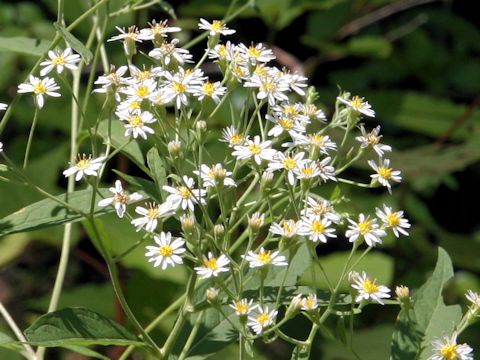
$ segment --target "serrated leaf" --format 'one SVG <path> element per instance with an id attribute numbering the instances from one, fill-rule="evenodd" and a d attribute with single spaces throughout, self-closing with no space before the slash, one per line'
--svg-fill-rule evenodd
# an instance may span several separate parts
<path id="1" fill-rule="evenodd" d="M 35 39 L 23 37 L 0 37 L 0 52 L 12 52 L 27 55 L 37 56 L 41 56 L 47 52 L 51 43 L 45 40 Z"/>
<path id="2" fill-rule="evenodd" d="M 46 314 L 35 321 L 30 327 L 25 330 L 25 335 L 30 344 L 45 347 L 72 346 L 109 345 L 133 345 L 140 346 L 144 344 L 132 334 L 120 325 L 98 313 L 92 311 L 86 308 L 67 308 Z"/>
<path id="3" fill-rule="evenodd" d="M 53 24 L 58 33 L 59 33 L 66 43 L 70 45 L 75 51 L 81 55 L 85 63 L 88 65 L 92 59 L 93 55 L 91 51 L 79 40 L 62 25 L 56 22 Z"/>
<path id="4" fill-rule="evenodd" d="M 66 208 L 54 200 L 48 198 L 27 206 L 7 216 L 0 220 L 0 236 L 15 233 L 27 231 L 31 231 L 47 227 L 73 222 L 77 222 L 83 219 L 81 215 Z M 67 194 L 63 194 L 56 196 L 60 199 L 79 210 L 89 214 L 92 195 L 92 189 L 87 189 L 69 193 L 67 201 Z M 99 216 L 114 211 L 114 207 L 106 207 L 102 208 L 95 204 L 94 211 L 95 215 Z M 110 193 L 107 189 L 99 189 L 101 196 L 108 197 Z"/>

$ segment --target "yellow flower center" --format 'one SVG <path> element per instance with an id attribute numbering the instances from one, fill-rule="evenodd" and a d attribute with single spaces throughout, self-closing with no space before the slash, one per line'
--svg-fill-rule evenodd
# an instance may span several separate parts
<path id="1" fill-rule="evenodd" d="M 297 163 L 297 161 L 293 158 L 287 157 L 289 158 L 285 158 L 283 161 L 284 168 L 287 170 L 292 170 L 296 167 Z"/>
<path id="2" fill-rule="evenodd" d="M 272 261 L 271 252 L 269 251 L 261 251 L 257 256 L 257 260 L 263 263 L 264 264 L 268 264 Z"/>
<path id="3" fill-rule="evenodd" d="M 184 186 L 180 186 L 178 189 L 178 191 L 181 197 L 185 199 L 188 199 L 192 197 L 192 193 L 190 189 L 189 188 Z"/>
<path id="4" fill-rule="evenodd" d="M 130 104 L 129 108 L 133 110 L 140 109 L 141 105 L 141 103 L 137 101 L 132 101 Z"/>
<path id="5" fill-rule="evenodd" d="M 251 144 L 248 146 L 248 150 L 249 150 L 251 154 L 257 155 L 261 153 L 262 149 L 259 145 L 255 144 Z"/>
<path id="6" fill-rule="evenodd" d="M 83 170 L 87 169 L 90 165 L 91 161 L 91 159 L 83 158 L 76 163 L 76 167 L 82 170 Z"/>
<path id="7" fill-rule="evenodd" d="M 259 75 L 261 76 L 265 76 L 267 73 L 267 69 L 263 66 L 257 65 L 254 72 Z"/>
<path id="8" fill-rule="evenodd" d="M 39 83 L 34 86 L 34 93 L 37 94 L 42 94 L 46 92 L 47 90 L 47 88 L 41 83 Z"/>
<path id="9" fill-rule="evenodd" d="M 318 234 L 323 234 L 326 228 L 325 227 L 322 222 L 318 220 L 314 220 L 312 224 L 312 231 Z"/>
<path id="10" fill-rule="evenodd" d="M 309 135 L 309 139 L 311 144 L 315 146 L 321 147 L 324 143 L 325 141 L 325 137 L 319 134 L 315 134 L 313 135 Z"/>
<path id="11" fill-rule="evenodd" d="M 204 266 L 209 269 L 214 271 L 218 269 L 217 260 L 216 258 L 213 258 L 209 259 L 204 259 Z"/>
<path id="12" fill-rule="evenodd" d="M 186 91 L 186 86 L 183 84 L 179 82 L 173 82 L 172 85 L 172 87 L 175 93 L 180 94 L 178 93 L 182 93 Z"/>
<path id="13" fill-rule="evenodd" d="M 235 144 L 235 145 L 243 143 L 243 138 L 242 134 L 238 133 L 236 133 L 230 137 L 230 143 Z"/>
<path id="14" fill-rule="evenodd" d="M 294 116 L 298 115 L 299 111 L 294 106 L 288 105 L 290 106 L 286 106 L 283 110 L 284 114 L 292 116 Z"/>
<path id="15" fill-rule="evenodd" d="M 265 83 L 264 81 L 260 87 L 260 91 L 261 90 L 268 93 L 273 93 L 276 89 L 276 84 L 271 80 L 266 80 Z"/>
<path id="16" fill-rule="evenodd" d="M 312 206 L 312 211 L 317 215 L 322 215 L 327 212 L 328 208 L 321 203 L 319 204 L 318 204 L 313 207 Z"/>
<path id="17" fill-rule="evenodd" d="M 351 101 L 351 104 L 352 108 L 357 109 L 362 109 L 364 106 L 362 99 L 363 101 L 363 99 L 357 96 L 354 96 Z"/>
<path id="18" fill-rule="evenodd" d="M 393 169 L 381 166 L 382 167 L 379 167 L 377 172 L 380 177 L 387 180 L 391 178 Z"/>
<path id="19" fill-rule="evenodd" d="M 159 248 L 159 254 L 164 257 L 169 257 L 173 255 L 174 249 L 169 245 L 164 245 Z"/>
<path id="20" fill-rule="evenodd" d="M 239 301 L 235 303 L 235 307 L 236 311 L 240 314 L 246 314 L 248 312 L 249 308 L 248 304 Z"/>
<path id="21" fill-rule="evenodd" d="M 137 96 L 143 98 L 148 96 L 149 94 L 149 90 L 147 86 L 139 86 L 135 93 Z"/>
<path id="22" fill-rule="evenodd" d="M 269 322 L 270 318 L 269 314 L 265 313 L 263 313 L 258 316 L 256 320 L 262 327 Z"/>
<path id="23" fill-rule="evenodd" d="M 287 118 L 283 118 L 278 121 L 278 122 L 281 127 L 286 130 L 291 130 L 293 127 L 294 123 L 292 119 Z"/>
<path id="24" fill-rule="evenodd" d="M 369 133 L 366 138 L 368 143 L 374 145 L 379 144 L 380 140 L 382 137 L 382 135 L 378 136 L 373 135 L 375 134 Z"/>
<path id="25" fill-rule="evenodd" d="M 358 229 L 362 235 L 364 235 L 370 232 L 372 228 L 372 220 L 365 220 L 365 221 L 358 223 Z"/>
<path id="26" fill-rule="evenodd" d="M 205 82 L 207 83 L 203 84 L 202 89 L 205 95 L 211 97 L 215 90 L 214 84 L 210 82 Z"/>
<path id="27" fill-rule="evenodd" d="M 395 213 L 388 214 L 386 218 L 389 225 L 393 227 L 395 227 L 399 225 L 400 223 L 400 217 L 397 212 L 393 212 Z"/>
<path id="28" fill-rule="evenodd" d="M 368 279 L 364 281 L 363 286 L 364 291 L 370 294 L 371 294 L 375 293 L 379 291 L 379 287 L 376 282 L 376 280 L 372 280 Z"/>
<path id="29" fill-rule="evenodd" d="M 158 208 L 152 206 L 148 209 L 146 217 L 147 217 L 151 219 L 155 219 L 159 217 L 160 216 Z"/>
<path id="30" fill-rule="evenodd" d="M 302 174 L 306 177 L 307 177 L 307 178 L 312 176 L 314 171 L 312 167 L 305 167 L 301 169 Z"/>
<path id="31" fill-rule="evenodd" d="M 450 360 L 455 360 L 459 359 L 457 351 L 457 344 L 447 344 L 441 348 L 440 352 L 445 359 Z"/>
<path id="32" fill-rule="evenodd" d="M 118 193 L 114 195 L 114 202 L 119 203 L 123 203 L 123 204 L 127 203 L 130 199 L 130 197 L 126 194 L 122 192 L 123 193 Z"/>
<path id="33" fill-rule="evenodd" d="M 140 127 L 144 125 L 144 123 L 142 119 L 139 115 L 134 115 L 129 118 L 129 124 L 133 126 L 134 127 Z"/>
<path id="34" fill-rule="evenodd" d="M 65 59 L 62 57 L 58 57 L 56 58 L 55 58 L 51 60 L 52 64 L 57 65 L 61 65 L 65 64 Z"/>
<path id="35" fill-rule="evenodd" d="M 261 55 L 261 51 L 258 49 L 252 46 L 250 46 L 247 51 L 247 55 L 250 57 L 254 57 L 255 58 L 260 56 Z"/>
<path id="36" fill-rule="evenodd" d="M 234 67 L 232 70 L 233 73 L 240 77 L 245 76 L 245 72 L 242 68 L 237 66 L 238 67 Z"/>
<path id="37" fill-rule="evenodd" d="M 224 26 L 222 22 L 218 20 L 213 20 L 211 27 L 211 31 L 212 30 L 216 32 L 217 32 L 222 30 Z"/>
<path id="38" fill-rule="evenodd" d="M 145 71 L 141 71 L 137 74 L 137 78 L 141 81 L 146 80 L 151 78 L 151 72 L 148 70 L 143 70 Z"/>
<path id="39" fill-rule="evenodd" d="M 221 44 L 223 45 L 218 46 L 217 50 L 218 56 L 222 58 L 226 58 L 227 54 L 227 50 L 225 45 Z"/>
<path id="40" fill-rule="evenodd" d="M 310 309 L 316 308 L 315 307 L 315 298 L 311 296 L 307 297 L 304 301 L 305 301 L 305 307 L 309 308 Z"/>

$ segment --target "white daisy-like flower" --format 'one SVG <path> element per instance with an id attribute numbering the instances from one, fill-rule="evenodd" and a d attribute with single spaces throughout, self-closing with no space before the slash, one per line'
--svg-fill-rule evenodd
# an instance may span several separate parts
<path id="1" fill-rule="evenodd" d="M 302 110 L 302 114 L 306 116 L 310 120 L 316 120 L 324 123 L 327 121 L 326 117 L 324 113 L 321 109 L 319 109 L 313 104 L 304 104 Z"/>
<path id="2" fill-rule="evenodd" d="M 199 171 L 197 170 L 193 171 L 193 173 L 200 176 L 202 180 L 203 186 L 207 188 L 214 187 L 218 184 L 231 187 L 236 187 L 235 181 L 230 177 L 232 173 L 223 168 L 222 164 L 218 163 L 209 167 L 208 165 L 202 164 Z"/>
<path id="3" fill-rule="evenodd" d="M 195 182 L 194 179 L 187 176 L 183 176 L 183 184 L 179 186 L 175 187 L 168 186 L 166 185 L 162 188 L 170 194 L 165 201 L 170 204 L 171 208 L 175 210 L 180 207 L 184 210 L 188 209 L 193 212 L 194 210 L 194 204 L 197 204 L 200 200 L 201 204 L 206 204 L 204 197 L 206 194 L 206 190 L 200 189 L 194 189 Z"/>
<path id="4" fill-rule="evenodd" d="M 88 176 L 98 176 L 97 171 L 102 167 L 103 161 L 107 158 L 103 156 L 93 159 L 91 155 L 87 156 L 83 153 L 82 156 L 78 155 L 76 162 L 70 165 L 72 166 L 64 171 L 63 170 L 63 174 L 66 178 L 75 174 L 75 181 L 80 181 L 83 177 Z"/>
<path id="5" fill-rule="evenodd" d="M 384 152 L 388 152 L 392 151 L 391 146 L 380 143 L 382 136 L 383 135 L 379 135 L 380 130 L 380 126 L 378 126 L 369 133 L 367 133 L 363 125 L 361 125 L 360 128 L 362 135 L 355 138 L 357 141 L 361 142 L 361 148 L 366 148 L 371 146 L 377 154 L 383 158 Z"/>
<path id="6" fill-rule="evenodd" d="M 316 294 L 309 294 L 309 295 L 301 300 L 301 310 L 306 311 L 313 311 L 317 309 L 318 307 L 318 302 Z"/>
<path id="7" fill-rule="evenodd" d="M 141 69 L 132 64 L 130 65 L 129 66 L 129 71 L 132 78 L 132 83 L 141 83 L 148 80 L 154 80 L 159 77 L 163 74 L 163 69 L 160 67 L 155 67 L 145 68 L 145 66 Z"/>
<path id="8" fill-rule="evenodd" d="M 344 104 L 348 106 L 357 112 L 361 113 L 369 117 L 375 117 L 375 111 L 372 109 L 370 104 L 362 98 L 357 96 L 354 96 L 350 99 L 346 99 L 342 97 L 338 96 L 337 99 L 338 100 Z"/>
<path id="9" fill-rule="evenodd" d="M 204 80 L 203 73 L 199 68 L 193 71 L 186 71 L 180 67 L 178 72 L 174 74 L 168 72 L 164 72 L 165 82 L 165 96 L 168 101 L 174 101 L 178 109 L 183 105 L 188 105 L 188 94 L 191 94 L 195 92 L 195 88 L 202 85 Z"/>
<path id="10" fill-rule="evenodd" d="M 272 50 L 267 48 L 261 43 L 254 46 L 253 44 L 247 48 L 243 43 L 239 43 L 238 48 L 239 52 L 246 62 L 247 60 L 254 65 L 258 62 L 265 63 L 269 62 L 275 59 L 275 57 Z"/>
<path id="11" fill-rule="evenodd" d="M 225 35 L 230 35 L 235 33 L 237 31 L 227 28 L 226 26 L 222 21 L 218 20 L 214 20 L 210 23 L 204 19 L 200 17 L 200 22 L 198 25 L 199 29 L 209 31 L 209 36 L 214 36 L 218 34 Z"/>
<path id="12" fill-rule="evenodd" d="M 432 345 L 434 353 L 429 359 L 432 360 L 474 360 L 473 353 L 473 349 L 469 345 L 465 343 L 461 344 L 457 344 L 457 332 L 455 332 L 450 336 L 446 335 L 441 339 L 433 339 Z"/>
<path id="13" fill-rule="evenodd" d="M 275 155 L 272 160 L 268 164 L 268 170 L 273 172 L 277 170 L 284 169 L 287 173 L 287 177 L 289 184 L 293 186 L 295 182 L 296 178 L 294 170 L 302 163 L 305 154 L 302 151 L 294 155 L 286 154 L 279 151 Z"/>
<path id="14" fill-rule="evenodd" d="M 125 94 L 129 97 L 131 101 L 137 101 L 141 102 L 145 99 L 150 99 L 157 89 L 157 82 L 153 79 L 147 79 L 147 80 L 140 82 L 132 84 L 129 86 L 121 89 L 120 91 Z"/>
<path id="15" fill-rule="evenodd" d="M 265 223 L 265 213 L 255 212 L 250 216 L 248 216 L 248 224 L 250 228 L 254 231 L 258 231 Z"/>
<path id="16" fill-rule="evenodd" d="M 275 124 L 273 128 L 268 132 L 267 136 L 277 137 L 284 132 L 288 132 L 293 138 L 295 135 L 302 134 L 305 130 L 305 126 L 300 123 L 297 119 L 293 117 L 277 116 L 276 115 L 272 116 L 268 114 L 264 117 Z"/>
<path id="17" fill-rule="evenodd" d="M 327 155 L 331 151 L 336 151 L 337 147 L 336 143 L 332 141 L 328 135 L 323 135 L 319 133 L 313 134 L 296 134 L 292 136 L 294 141 L 289 143 L 282 144 L 283 147 L 289 147 L 291 146 L 300 147 L 310 151 L 318 150 L 319 152 Z"/>
<path id="18" fill-rule="evenodd" d="M 141 34 L 136 26 L 130 26 L 126 32 L 124 28 L 117 27 L 116 25 L 116 29 L 121 33 L 114 36 L 107 40 L 109 42 L 118 40 L 123 41 L 124 50 L 126 54 L 132 55 L 137 50 L 133 50 L 132 54 L 132 49 L 135 45 L 136 42 L 141 42 L 145 39 L 143 34 Z"/>
<path id="19" fill-rule="evenodd" d="M 111 73 L 100 76 L 94 83 L 96 85 L 100 85 L 100 87 L 93 90 L 93 92 L 102 93 L 106 93 L 110 88 L 115 94 L 116 100 L 120 102 L 120 97 L 117 91 L 121 85 L 129 84 L 131 79 L 127 77 L 123 77 L 128 70 L 128 66 L 122 66 L 115 70 L 115 67 L 111 65 L 110 72 Z"/>
<path id="20" fill-rule="evenodd" d="M 284 73 L 283 76 L 284 80 L 289 86 L 291 90 L 295 92 L 299 95 L 301 96 L 305 96 L 305 92 L 303 88 L 307 87 L 306 81 L 309 79 L 299 74 Z"/>
<path id="21" fill-rule="evenodd" d="M 251 87 L 258 88 L 257 98 L 260 100 L 267 99 L 270 106 L 274 106 L 277 101 L 288 101 L 288 97 L 285 92 L 289 91 L 289 87 L 282 77 L 278 75 L 271 75 L 261 76 L 254 74 L 249 80 L 244 83 L 244 87 Z"/>
<path id="22" fill-rule="evenodd" d="M 154 130 L 150 127 L 145 124 L 155 123 L 157 121 L 154 117 L 153 114 L 147 111 L 142 112 L 138 111 L 136 112 L 126 112 L 116 113 L 121 120 L 126 122 L 125 127 L 125 132 L 124 134 L 126 137 L 131 136 L 135 139 L 139 136 L 143 138 L 143 139 L 147 139 L 147 134 L 154 134 Z"/>
<path id="23" fill-rule="evenodd" d="M 232 147 L 243 144 L 245 140 L 245 138 L 242 133 L 240 133 L 234 126 L 230 126 L 228 127 L 223 129 L 222 133 L 222 137 L 220 141 L 229 143 L 229 147 Z"/>
<path id="24" fill-rule="evenodd" d="M 466 299 L 474 305 L 475 307 L 480 309 L 480 294 L 472 290 L 468 290 L 466 294 L 465 295 Z"/>
<path id="25" fill-rule="evenodd" d="M 280 266 L 284 266 L 288 265 L 287 261 L 285 256 L 279 255 L 279 251 L 266 250 L 262 247 L 258 253 L 252 252 L 254 251 L 249 251 L 246 256 L 242 254 L 242 258 L 249 262 L 249 267 L 252 268 L 262 267 L 267 265 Z"/>
<path id="26" fill-rule="evenodd" d="M 310 217 L 303 217 L 301 220 L 300 230 L 299 228 L 298 234 L 304 236 L 308 236 L 311 241 L 316 242 L 320 241 L 326 244 L 327 240 L 327 237 L 336 238 L 335 229 L 329 227 L 332 223 L 329 219 L 325 218 L 321 218 L 317 216 Z"/>
<path id="27" fill-rule="evenodd" d="M 411 227 L 410 223 L 403 216 L 403 211 L 398 211 L 394 212 L 391 207 L 389 207 L 383 204 L 383 211 L 376 207 L 376 214 L 380 219 L 387 227 L 391 228 L 394 234 L 398 238 L 402 234 L 408 237 L 409 233 L 405 230 Z"/>
<path id="28" fill-rule="evenodd" d="M 257 335 L 261 334 L 264 330 L 266 328 L 274 324 L 275 323 L 275 319 L 278 313 L 278 311 L 274 309 L 271 312 L 268 307 L 262 308 L 261 306 L 257 306 L 256 312 L 255 316 L 249 316 L 248 318 L 249 322 L 247 324 L 255 333 Z"/>
<path id="29" fill-rule="evenodd" d="M 28 83 L 23 83 L 18 86 L 18 93 L 33 93 L 35 98 L 35 102 L 40 110 L 44 105 L 44 95 L 55 97 L 61 97 L 60 93 L 55 91 L 61 88 L 58 86 L 53 78 L 47 77 L 42 79 L 31 75 L 30 74 Z"/>
<path id="30" fill-rule="evenodd" d="M 301 222 L 293 220 L 294 219 L 290 219 L 288 220 L 283 220 L 279 223 L 274 222 L 271 226 L 270 225 L 269 231 L 274 234 L 279 235 L 286 238 L 290 238 L 296 235 L 297 235 L 301 225 Z"/>
<path id="31" fill-rule="evenodd" d="M 199 86 L 194 88 L 193 94 L 200 102 L 206 98 L 211 98 L 215 103 L 219 103 L 221 98 L 225 93 L 228 88 L 221 86 L 221 82 L 215 82 L 213 83 L 208 81 Z"/>
<path id="32" fill-rule="evenodd" d="M 49 60 L 45 60 L 39 64 L 44 67 L 40 72 L 40 76 L 44 76 L 49 73 L 55 68 L 58 74 L 61 74 L 65 68 L 73 71 L 78 68 L 77 64 L 80 62 L 81 58 L 79 54 L 72 54 L 72 48 L 66 48 L 63 52 L 59 51 L 48 51 Z"/>
<path id="33" fill-rule="evenodd" d="M 339 223 L 341 219 L 339 215 L 334 209 L 330 202 L 324 199 L 318 200 L 314 198 L 309 196 L 305 202 L 306 206 L 301 212 L 302 215 L 308 217 L 315 216 L 328 219 L 334 223 Z"/>
<path id="34" fill-rule="evenodd" d="M 356 302 L 360 302 L 364 300 L 372 300 L 377 302 L 383 305 L 382 299 L 386 298 L 390 298 L 390 289 L 385 286 L 378 284 L 376 279 L 371 278 L 364 272 L 361 273 L 363 274 L 359 274 L 353 278 L 353 282 L 352 287 L 358 291 L 358 295 L 355 299 Z"/>
<path id="35" fill-rule="evenodd" d="M 240 145 L 234 146 L 234 150 L 231 154 L 239 159 L 249 159 L 253 157 L 254 161 L 260 166 L 262 160 L 266 160 L 271 161 L 276 152 L 275 150 L 271 148 L 271 140 L 262 141 L 259 135 L 255 136 L 253 141 L 248 139 L 245 141 L 244 145 Z"/>
<path id="36" fill-rule="evenodd" d="M 330 161 L 331 161 L 331 157 L 327 157 L 322 160 L 317 162 L 317 166 L 319 170 L 319 175 L 323 180 L 325 182 L 329 180 L 336 181 L 337 181 L 336 177 L 335 176 L 335 168 L 331 165 L 329 165 Z"/>
<path id="37" fill-rule="evenodd" d="M 377 181 L 383 186 L 387 187 L 390 194 L 391 192 L 391 186 L 390 181 L 400 183 L 402 179 L 400 175 L 401 171 L 397 170 L 393 170 L 390 166 L 390 159 L 380 159 L 378 166 L 373 160 L 369 160 L 368 163 L 373 169 L 376 173 L 371 175 L 372 181 Z"/>
<path id="38" fill-rule="evenodd" d="M 257 307 L 257 305 L 253 306 L 252 307 L 253 299 L 249 300 L 245 298 L 238 301 L 233 301 L 229 306 L 233 309 L 235 310 L 236 315 L 240 316 L 244 316 L 249 315 L 251 311 Z"/>
<path id="39" fill-rule="evenodd" d="M 380 229 L 375 219 L 371 219 L 367 217 L 362 213 L 359 216 L 358 222 L 348 219 L 350 223 L 346 232 L 345 236 L 349 238 L 349 242 L 355 242 L 359 237 L 363 237 L 368 246 L 374 246 L 378 243 L 381 245 L 382 241 L 381 237 L 386 236 L 386 232 L 382 229 Z"/>
<path id="40" fill-rule="evenodd" d="M 320 176 L 321 173 L 319 168 L 317 162 L 310 159 L 304 159 L 294 170 L 294 171 L 298 179 L 312 179 L 316 177 Z"/>
<path id="41" fill-rule="evenodd" d="M 180 237 L 173 239 L 170 232 L 161 232 L 159 236 L 153 236 L 155 243 L 159 246 L 146 246 L 147 252 L 144 256 L 149 257 L 148 262 L 154 262 L 153 266 L 156 267 L 161 266 L 162 270 L 164 270 L 169 266 L 175 267 L 176 264 L 182 264 L 183 262 L 181 255 L 186 251 L 186 248 L 184 247 L 185 241 Z"/>
<path id="42" fill-rule="evenodd" d="M 167 37 L 169 33 L 176 32 L 180 32 L 182 28 L 169 26 L 168 27 L 167 20 L 161 21 L 157 23 L 155 19 L 154 21 L 148 23 L 149 28 L 145 28 L 140 30 L 141 38 L 144 40 L 155 40 L 158 36 L 163 37 Z"/>
<path id="43" fill-rule="evenodd" d="M 229 41 L 228 41 L 224 44 L 217 44 L 214 48 L 209 50 L 209 54 L 208 55 L 209 59 L 217 59 L 221 61 L 230 61 L 234 59 L 235 59 L 236 55 L 238 52 L 237 47 Z"/>
<path id="44" fill-rule="evenodd" d="M 153 232 L 156 228 L 158 224 L 158 219 L 166 217 L 172 214 L 172 209 L 170 203 L 164 203 L 160 205 L 153 203 L 147 203 L 147 208 L 137 206 L 135 210 L 136 214 L 142 215 L 142 217 L 131 220 L 131 224 L 135 226 L 137 232 L 141 230 L 144 226 L 147 232 Z"/>
<path id="45" fill-rule="evenodd" d="M 222 272 L 227 272 L 231 270 L 227 266 L 231 261 L 222 253 L 218 258 L 214 257 L 210 251 L 207 257 L 204 256 L 203 261 L 203 266 L 197 267 L 194 268 L 199 276 L 203 279 L 212 277 L 216 277 Z"/>
<path id="46" fill-rule="evenodd" d="M 131 194 L 126 193 L 123 188 L 120 180 L 115 180 L 115 187 L 109 188 L 109 191 L 115 195 L 112 197 L 106 198 L 98 202 L 98 206 L 103 207 L 111 205 L 112 203 L 116 210 L 116 212 L 119 218 L 122 218 L 126 210 L 126 204 L 130 201 L 137 201 L 141 199 L 142 195 L 136 192 Z"/>
<path id="47" fill-rule="evenodd" d="M 177 47 L 179 40 L 174 38 L 171 42 L 163 42 L 161 46 L 154 49 L 149 52 L 148 55 L 153 58 L 162 61 L 167 67 L 172 61 L 176 61 L 180 65 L 187 63 L 193 63 L 192 59 L 193 57 L 187 49 Z"/>

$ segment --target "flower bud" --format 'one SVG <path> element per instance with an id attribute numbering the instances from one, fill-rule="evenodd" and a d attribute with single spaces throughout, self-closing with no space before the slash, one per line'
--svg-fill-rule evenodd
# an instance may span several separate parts
<path id="1" fill-rule="evenodd" d="M 175 141 L 170 141 L 167 146 L 168 152 L 174 157 L 178 156 L 181 152 L 181 142 L 177 141 L 173 140 Z"/>
<path id="2" fill-rule="evenodd" d="M 223 225 L 222 224 L 218 224 L 214 226 L 214 233 L 217 238 L 222 237 L 224 235 L 225 231 L 225 229 Z"/>
<path id="3" fill-rule="evenodd" d="M 206 121 L 202 120 L 198 120 L 200 121 L 197 121 L 196 126 L 197 131 L 199 131 L 203 133 L 204 132 L 207 130 L 207 125 Z"/>
<path id="4" fill-rule="evenodd" d="M 254 212 L 251 217 L 248 218 L 248 224 L 252 231 L 256 232 L 257 231 L 264 225 L 265 221 L 265 214 L 257 212 Z"/>
<path id="5" fill-rule="evenodd" d="M 214 304 L 218 302 L 218 298 L 219 292 L 216 288 L 211 287 L 206 290 L 206 294 L 207 300 L 210 304 Z"/>
<path id="6" fill-rule="evenodd" d="M 195 226 L 195 217 L 191 214 L 185 214 L 180 217 L 181 226 L 183 231 L 187 234 L 191 233 Z"/>
<path id="7" fill-rule="evenodd" d="M 397 296 L 400 301 L 405 301 L 403 300 L 409 299 L 410 294 L 409 293 L 409 288 L 405 286 L 401 285 L 402 286 L 398 286 L 395 288 L 395 292 Z"/>
<path id="8" fill-rule="evenodd" d="M 262 189 L 264 190 L 270 186 L 273 180 L 274 175 L 272 172 L 266 171 L 262 174 L 262 175 L 260 184 Z"/>

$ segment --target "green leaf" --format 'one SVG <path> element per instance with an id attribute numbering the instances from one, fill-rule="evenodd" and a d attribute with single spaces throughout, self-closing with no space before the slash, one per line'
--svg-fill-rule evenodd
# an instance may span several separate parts
<path id="1" fill-rule="evenodd" d="M 5 52 L 12 52 L 27 55 L 37 56 L 41 56 L 47 52 L 51 43 L 45 40 L 35 39 L 23 37 L 0 37 L 0 53 Z"/>
<path id="2" fill-rule="evenodd" d="M 154 183 L 146 179 L 134 176 L 128 175 L 120 171 L 113 169 L 113 171 L 127 182 L 132 185 L 136 186 L 147 194 L 151 198 L 158 202 L 160 198 Z"/>
<path id="3" fill-rule="evenodd" d="M 360 37 L 355 37 L 350 40 L 347 45 L 347 50 L 353 55 L 370 57 L 385 58 L 391 54 L 392 50 L 392 46 L 390 42 L 383 38 L 379 36 L 364 36 Z"/>
<path id="4" fill-rule="evenodd" d="M 165 168 L 162 160 L 157 149 L 158 148 L 153 147 L 148 151 L 147 156 L 147 164 L 151 171 L 154 181 L 157 186 L 158 190 L 162 196 L 163 199 L 165 199 L 167 195 L 163 188 L 164 185 L 167 185 L 167 177 Z"/>
<path id="5" fill-rule="evenodd" d="M 27 206 L 7 216 L 0 220 L 0 236 L 15 233 L 34 230 L 72 222 L 77 222 L 81 220 L 82 216 L 66 208 L 54 200 L 48 198 Z M 89 213 L 92 194 L 91 189 L 76 191 L 69 194 L 67 199 L 67 194 L 63 194 L 56 196 L 61 200 L 67 202 L 68 204 L 85 213 Z M 114 211 L 114 207 L 109 207 L 101 208 L 96 204 L 94 208 L 94 213 L 98 216 Z M 100 194 L 107 198 L 111 194 L 107 189 L 99 189 Z"/>
<path id="6" fill-rule="evenodd" d="M 71 346 L 62 346 L 65 348 L 69 350 L 80 354 L 85 356 L 89 359 L 95 358 L 96 359 L 105 360 L 109 360 L 109 358 L 93 350 L 86 347 L 73 345 Z"/>
<path id="7" fill-rule="evenodd" d="M 159 0 L 159 4 L 158 5 L 162 10 L 173 18 L 173 19 L 177 20 L 177 16 L 176 15 L 175 10 L 171 4 L 170 3 L 163 0 Z"/>
<path id="8" fill-rule="evenodd" d="M 92 59 L 93 55 L 91 51 L 71 33 L 62 25 L 56 22 L 53 25 L 57 31 L 62 37 L 66 43 L 70 45 L 75 51 L 81 55 L 85 63 L 88 65 Z"/>
<path id="9" fill-rule="evenodd" d="M 142 342 L 120 325 L 98 313 L 92 311 L 86 308 L 67 308 L 49 313 L 42 316 L 29 327 L 25 331 L 25 335 L 28 341 L 33 345 L 45 347 L 72 346 L 109 345 L 135 345 L 142 346 Z"/>
<path id="10" fill-rule="evenodd" d="M 8 335 L 2 332 L 0 332 L 0 348 L 4 348 L 12 350 L 18 350 L 22 349 L 21 345 L 13 339 Z"/>

